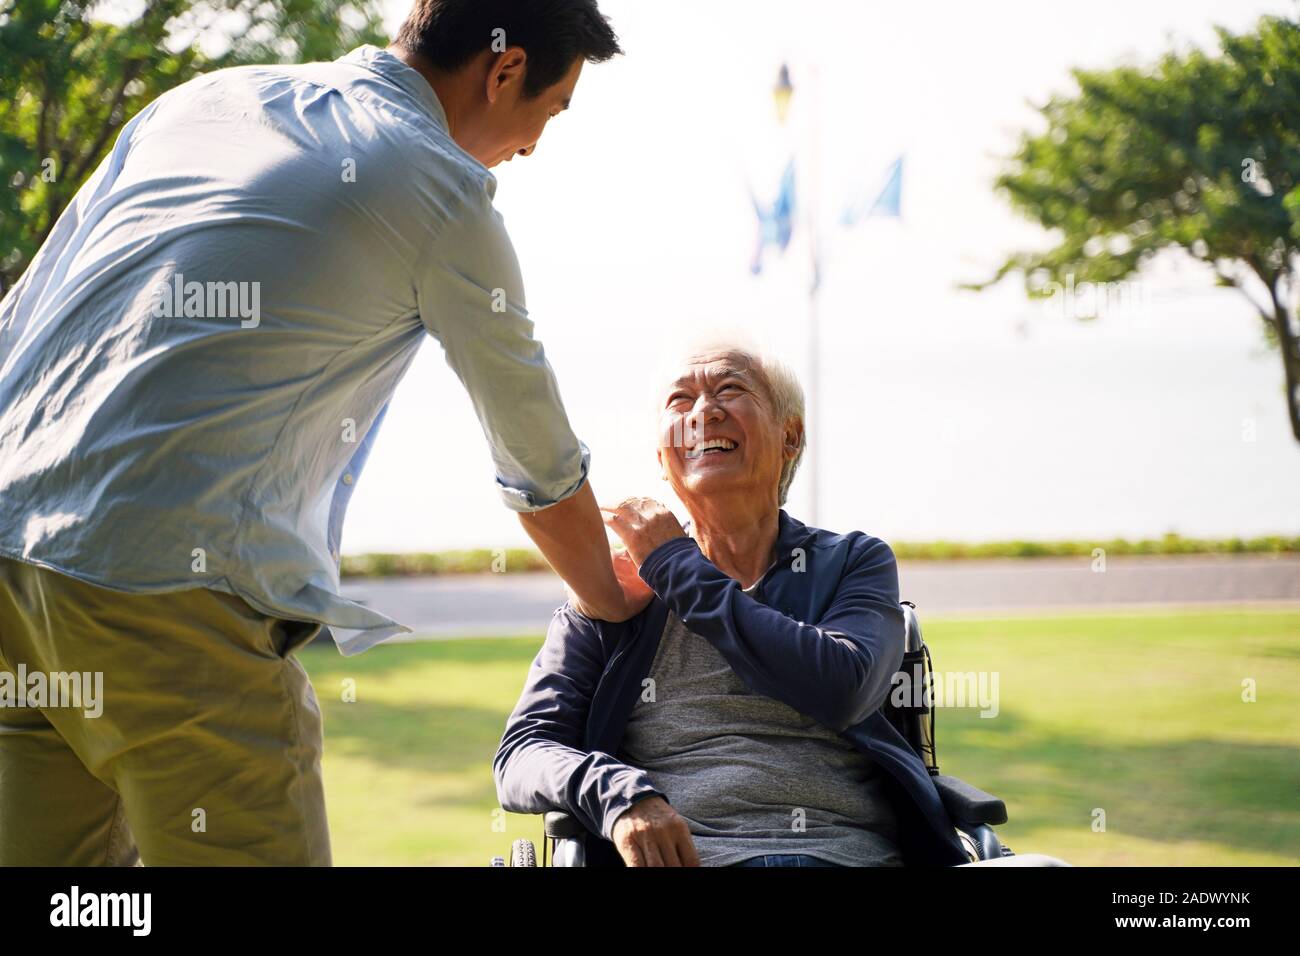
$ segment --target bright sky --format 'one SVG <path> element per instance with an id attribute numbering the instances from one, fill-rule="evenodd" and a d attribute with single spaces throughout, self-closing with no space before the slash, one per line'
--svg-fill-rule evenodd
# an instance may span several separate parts
<path id="1" fill-rule="evenodd" d="M 709 322 L 743 325 L 776 343 L 800 372 L 806 369 L 806 247 L 800 239 L 758 279 L 747 271 L 756 229 L 745 182 L 767 193 L 797 140 L 804 196 L 810 189 L 814 138 L 820 141 L 823 247 L 821 393 L 819 526 L 900 540 L 1020 538 L 1295 533 L 1300 529 L 1300 450 L 1286 424 L 1280 357 L 1264 348 L 1259 319 L 1237 292 L 1217 288 L 1194 266 L 1171 259 L 1133 290 L 1139 304 L 1084 324 L 1028 302 L 1015 281 L 981 294 L 956 291 L 955 283 L 987 277 L 1007 251 L 1045 242 L 1042 231 L 1015 216 L 989 186 L 1020 129 L 1035 122 L 1030 104 L 1069 87 L 1068 67 L 1148 62 L 1172 44 L 1212 43 L 1214 23 L 1242 30 L 1264 12 L 1294 12 L 1291 2 L 1158 2 L 798 3 L 719 0 L 602 0 L 628 55 L 584 70 L 571 110 L 551 123 L 534 155 L 499 167 L 497 200 L 522 264 L 531 316 L 557 374 L 574 429 L 593 451 L 592 484 L 601 501 L 635 494 L 662 497 L 684 516 L 657 472 L 648 406 L 652 365 Z M 495 493 L 488 453 L 472 408 L 432 339 L 400 387 L 350 509 L 343 542 L 346 552 L 527 545 L 529 540 Z M 851 232 L 834 224 L 840 206 L 878 185 L 897 154 L 905 154 L 902 221 L 876 219 Z M 789 59 L 796 93 L 787 131 L 776 124 L 770 91 L 782 60 Z M 807 521 L 808 470 L 796 479 L 788 509 Z M 394 31 L 408 4 L 394 0 L 389 24 Z"/>

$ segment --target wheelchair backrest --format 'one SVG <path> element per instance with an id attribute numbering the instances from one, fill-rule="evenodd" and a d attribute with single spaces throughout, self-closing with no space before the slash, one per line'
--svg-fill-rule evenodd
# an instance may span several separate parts
<path id="1" fill-rule="evenodd" d="M 939 774 L 934 735 L 934 711 L 932 705 L 932 667 L 928 648 L 923 639 L 919 620 L 913 602 L 901 601 L 905 624 L 905 640 L 903 661 L 894 677 L 889 696 L 884 706 L 885 715 L 922 760 L 931 775 Z"/>

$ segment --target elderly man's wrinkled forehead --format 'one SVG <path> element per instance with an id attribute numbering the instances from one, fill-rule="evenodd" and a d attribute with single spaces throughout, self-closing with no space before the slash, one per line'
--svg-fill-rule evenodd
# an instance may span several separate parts
<path id="1" fill-rule="evenodd" d="M 733 376 L 751 381 L 766 392 L 766 379 L 760 362 L 747 352 L 737 349 L 710 349 L 686 356 L 675 375 L 665 386 L 665 399 L 676 388 L 686 385 L 694 385 Z"/>

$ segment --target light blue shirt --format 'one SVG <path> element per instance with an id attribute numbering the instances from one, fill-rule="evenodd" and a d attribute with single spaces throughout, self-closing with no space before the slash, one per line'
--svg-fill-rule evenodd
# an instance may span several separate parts
<path id="1" fill-rule="evenodd" d="M 542 509 L 575 493 L 586 478 L 590 452 L 571 430 L 551 368 L 527 314 L 519 263 L 494 205 L 496 177 L 452 140 L 443 108 L 425 78 L 383 49 L 366 45 L 331 63 L 241 67 L 213 72 L 166 92 L 125 125 L 112 151 L 77 194 L 22 277 L 0 304 L 0 553 L 130 593 L 205 587 L 236 594 L 265 614 L 328 624 L 343 654 L 355 654 L 407 628 L 338 594 L 339 538 L 346 506 L 387 403 L 428 333 L 438 339 L 479 416 L 504 504 L 515 512 Z M 438 409 L 429 409 L 427 440 L 444 452 L 443 469 L 488 467 L 486 461 L 442 441 Z M 431 513 L 456 504 L 437 498 L 438 473 L 429 474 Z"/>

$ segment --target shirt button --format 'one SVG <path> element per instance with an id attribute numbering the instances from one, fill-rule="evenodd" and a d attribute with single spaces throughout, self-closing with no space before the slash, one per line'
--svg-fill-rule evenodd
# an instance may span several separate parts
<path id="1" fill-rule="evenodd" d="M 343 483 L 347 485 L 352 485 L 354 480 L 352 474 L 344 474 L 342 478 Z"/>

